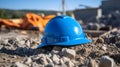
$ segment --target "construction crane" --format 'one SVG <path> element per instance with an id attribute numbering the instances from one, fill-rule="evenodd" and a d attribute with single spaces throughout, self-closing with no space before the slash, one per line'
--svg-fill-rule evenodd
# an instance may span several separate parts
<path id="1" fill-rule="evenodd" d="M 65 0 L 62 0 L 62 9 L 63 15 L 66 15 L 65 6 Z"/>
<path id="2" fill-rule="evenodd" d="M 81 4 L 78 6 L 88 8 L 93 8 L 93 7 Z"/>

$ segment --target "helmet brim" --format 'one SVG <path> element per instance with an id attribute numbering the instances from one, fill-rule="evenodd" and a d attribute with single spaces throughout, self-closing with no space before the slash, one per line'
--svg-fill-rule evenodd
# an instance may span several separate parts
<path id="1" fill-rule="evenodd" d="M 60 46 L 73 46 L 83 44 L 91 42 L 91 40 L 85 38 L 83 39 L 72 40 L 68 42 L 53 43 L 47 44 L 42 44 L 38 45 L 38 47 L 36 48 L 41 48 L 45 46 L 55 46 L 53 45 Z"/>

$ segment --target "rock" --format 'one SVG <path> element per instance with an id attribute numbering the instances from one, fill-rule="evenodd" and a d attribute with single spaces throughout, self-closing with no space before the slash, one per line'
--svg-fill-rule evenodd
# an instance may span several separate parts
<path id="1" fill-rule="evenodd" d="M 64 64 L 66 63 L 61 59 L 60 58 L 60 63 L 61 67 L 68 67 Z"/>
<path id="2" fill-rule="evenodd" d="M 98 23 L 90 23 L 87 25 L 87 29 L 92 30 L 99 30 L 100 26 Z"/>
<path id="3" fill-rule="evenodd" d="M 17 58 L 17 56 L 15 55 L 11 55 L 8 57 L 13 58 Z"/>
<path id="4" fill-rule="evenodd" d="M 45 65 L 49 63 L 48 62 L 46 58 L 46 55 L 44 54 L 40 54 L 36 56 L 33 56 L 32 58 L 34 63 L 35 62 L 39 64 Z"/>
<path id="5" fill-rule="evenodd" d="M 100 37 L 100 39 L 99 37 L 96 41 L 96 43 L 104 43 L 104 39 Z"/>
<path id="6" fill-rule="evenodd" d="M 28 66 L 19 62 L 15 62 L 15 66 L 18 67 L 28 67 Z"/>
<path id="7" fill-rule="evenodd" d="M 58 46 L 54 46 L 53 49 L 53 50 L 60 51 L 62 50 L 62 47 Z"/>
<path id="8" fill-rule="evenodd" d="M 98 65 L 94 59 L 89 59 L 89 62 L 87 66 L 90 67 L 98 67 Z"/>
<path id="9" fill-rule="evenodd" d="M 58 56 L 54 54 L 52 57 L 53 62 L 56 64 L 60 64 L 60 62 Z"/>
<path id="10" fill-rule="evenodd" d="M 74 63 L 70 62 L 72 61 L 68 61 L 65 63 L 67 66 L 68 67 L 74 67 Z"/>
<path id="11" fill-rule="evenodd" d="M 52 63 L 48 63 L 50 64 L 45 65 L 45 67 L 54 67 L 54 64 Z"/>
<path id="12" fill-rule="evenodd" d="M 75 50 L 71 49 L 63 48 L 62 51 L 62 55 L 70 58 L 70 59 L 74 59 L 76 55 L 76 54 Z"/>
<path id="13" fill-rule="evenodd" d="M 38 59 L 40 63 L 44 65 L 48 64 L 48 63 L 45 56 L 41 57 Z"/>
<path id="14" fill-rule="evenodd" d="M 70 61 L 70 59 L 66 57 L 62 57 L 61 59 L 62 59 L 64 63 L 68 61 Z"/>
<path id="15" fill-rule="evenodd" d="M 21 31 L 21 34 L 25 34 L 24 35 L 28 34 L 27 31 Z"/>
<path id="16" fill-rule="evenodd" d="M 29 40 L 26 41 L 26 46 L 28 47 L 32 46 L 29 44 L 31 44 Z"/>
<path id="17" fill-rule="evenodd" d="M 70 59 L 66 57 L 62 57 L 60 60 L 61 65 L 64 67 L 73 67 L 74 65 L 74 63 L 70 62 L 73 60 L 70 60 Z"/>
<path id="18" fill-rule="evenodd" d="M 38 43 L 34 41 L 33 41 L 31 45 L 32 50 L 33 49 L 36 49 L 39 43 Z"/>
<path id="19" fill-rule="evenodd" d="M 116 42 L 115 44 L 119 49 L 120 47 L 120 42 Z"/>
<path id="20" fill-rule="evenodd" d="M 53 62 L 47 55 L 46 59 L 48 63 L 53 63 Z"/>
<path id="21" fill-rule="evenodd" d="M 99 67 L 115 67 L 115 63 L 113 59 L 108 56 L 102 56 L 100 59 Z"/>
<path id="22" fill-rule="evenodd" d="M 8 44 L 8 39 L 6 39 L 2 41 L 2 44 L 6 44 L 4 45 Z"/>
<path id="23" fill-rule="evenodd" d="M 120 54 L 113 54 L 109 57 L 112 57 L 114 59 L 116 63 L 120 63 Z"/>
<path id="24" fill-rule="evenodd" d="M 50 51 L 54 54 L 58 54 L 60 52 L 55 50 L 54 50 Z"/>
<path id="25" fill-rule="evenodd" d="M 38 63 L 33 62 L 32 64 L 31 62 L 31 67 L 44 67 L 44 65 L 36 64 Z"/>
<path id="26" fill-rule="evenodd" d="M 9 39 L 8 42 L 10 44 L 14 44 L 15 42 L 15 40 L 11 39 Z"/>
<path id="27" fill-rule="evenodd" d="M 108 43 L 114 43 L 118 41 L 118 37 L 116 36 L 110 35 L 109 37 L 105 39 L 106 43 L 110 44 Z"/>
<path id="28" fill-rule="evenodd" d="M 90 53 L 89 56 L 94 59 L 97 57 L 99 57 L 101 55 L 98 51 L 94 51 Z"/>
<path id="29" fill-rule="evenodd" d="M 107 46 L 105 45 L 103 45 L 101 49 L 103 49 L 105 52 L 107 50 Z"/>
<path id="30" fill-rule="evenodd" d="M 25 42 L 26 41 L 22 40 L 18 42 L 22 45 L 26 44 L 25 43 Z"/>
<path id="31" fill-rule="evenodd" d="M 28 65 L 32 63 L 32 60 L 30 56 L 29 58 L 28 58 L 23 62 Z"/>

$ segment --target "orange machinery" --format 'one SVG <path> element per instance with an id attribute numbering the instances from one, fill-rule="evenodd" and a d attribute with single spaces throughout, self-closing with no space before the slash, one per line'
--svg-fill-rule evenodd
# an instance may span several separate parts
<path id="1" fill-rule="evenodd" d="M 13 27 L 21 29 L 29 29 L 38 28 L 40 32 L 43 32 L 44 31 L 44 27 L 45 27 L 48 21 L 54 17 L 55 17 L 55 15 L 51 15 L 45 16 L 43 17 L 33 13 L 27 13 L 26 16 L 27 17 L 23 19 L 19 19 L 20 21 L 20 23 L 15 22 L 10 20 L 4 19 L 0 19 L 0 24 L 2 24 L 8 27 Z"/>

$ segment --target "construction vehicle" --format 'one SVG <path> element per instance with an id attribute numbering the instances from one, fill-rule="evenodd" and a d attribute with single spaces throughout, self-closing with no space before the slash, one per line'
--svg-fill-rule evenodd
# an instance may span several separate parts
<path id="1" fill-rule="evenodd" d="M 7 19 L 0 19 L 0 25 L 4 25 L 8 27 L 12 27 L 26 30 L 36 29 L 40 31 L 41 32 L 45 31 L 44 30 L 44 26 L 45 27 L 48 21 L 54 17 L 56 16 L 54 15 L 50 15 L 42 17 L 42 16 L 32 13 L 27 13 L 25 18 L 21 19 L 16 19 L 20 21 L 14 21 L 10 19 L 11 20 Z"/>

